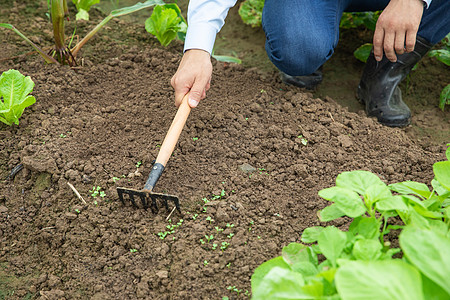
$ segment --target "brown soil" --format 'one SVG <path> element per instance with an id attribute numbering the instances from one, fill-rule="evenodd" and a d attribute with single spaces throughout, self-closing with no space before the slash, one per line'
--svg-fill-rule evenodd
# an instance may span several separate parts
<path id="1" fill-rule="evenodd" d="M 406 134 L 407 130 L 384 127 L 360 112 L 350 112 L 329 97 L 316 98 L 310 93 L 282 85 L 277 76 L 239 66 L 215 62 L 213 82 L 207 98 L 191 113 L 176 150 L 155 190 L 179 195 L 183 214 L 176 213 L 166 222 L 168 213 L 163 209 L 157 214 L 120 203 L 116 193 L 117 185 L 141 189 L 176 110 L 173 104 L 173 92 L 169 82 L 181 57 L 181 45 L 176 43 L 168 49 L 163 49 L 139 26 L 129 26 L 116 32 L 124 21 L 114 21 L 83 53 L 83 66 L 75 69 L 44 64 L 36 55 L 0 61 L 0 72 L 14 68 L 31 77 L 36 84 L 33 94 L 38 102 L 26 110 L 18 126 L 0 126 L 0 298 L 13 299 L 33 298 L 48 299 L 216 299 L 226 295 L 231 299 L 246 298 L 250 290 L 250 277 L 256 267 L 267 259 L 279 255 L 282 246 L 299 239 L 302 229 L 319 223 L 315 213 L 328 204 L 316 195 L 320 189 L 331 186 L 339 172 L 360 169 L 372 171 L 388 183 L 411 180 L 428 183 L 432 178 L 432 163 L 444 158 L 444 146 L 424 146 Z M 0 39 L 8 42 L 0 59 L 26 52 L 27 47 L 11 33 L 0 30 Z M 6 179 L 11 169 L 21 162 L 25 168 L 14 177 Z M 92 197 L 90 190 L 99 185 L 107 197 Z M 68 186 L 68 181 L 75 186 L 88 204 L 83 204 Z M 34 31 L 49 26 L 43 17 L 33 25 Z M 181 224 L 163 239 L 157 234 L 170 231 L 167 226 Z M 243 172 L 243 163 L 255 167 L 253 173 Z M 81 32 L 94 26 L 93 22 L 78 26 Z M 344 227 L 348 221 L 343 219 L 332 224 Z M 50 37 L 44 32 L 43 45 Z M 208 244 L 205 235 L 214 237 Z M 221 251 L 222 243 L 230 243 Z"/>

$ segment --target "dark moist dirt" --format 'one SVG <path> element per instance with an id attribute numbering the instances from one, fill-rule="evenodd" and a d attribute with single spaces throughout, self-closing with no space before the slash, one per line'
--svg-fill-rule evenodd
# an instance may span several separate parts
<path id="1" fill-rule="evenodd" d="M 38 102 L 26 110 L 18 126 L 0 126 L 0 299 L 137 299 L 219 299 L 227 295 L 230 299 L 247 298 L 250 291 L 250 277 L 256 267 L 265 261 L 280 254 L 282 247 L 299 239 L 303 229 L 320 224 L 315 213 L 329 204 L 316 195 L 319 190 L 333 185 L 336 176 L 341 172 L 359 169 L 372 171 L 387 183 L 410 180 L 429 183 L 433 176 L 432 163 L 444 159 L 444 146 L 426 146 L 408 136 L 407 130 L 384 127 L 364 115 L 364 111 L 350 112 L 327 96 L 320 99 L 307 92 L 280 84 L 276 72 L 271 75 L 237 65 L 215 62 L 212 86 L 207 98 L 191 114 L 174 153 L 155 190 L 180 196 L 182 214 L 174 213 L 169 224 L 165 208 L 156 214 L 118 202 L 116 187 L 123 186 L 141 189 L 176 110 L 170 80 L 181 58 L 181 46 L 178 42 L 164 50 L 145 33 L 143 26 L 124 25 L 122 21 L 112 21 L 108 28 L 87 46 L 77 69 L 46 64 L 33 54 L 0 61 L 0 72 L 14 68 L 31 77 L 36 84 L 33 94 Z M 0 29 L 3 50 L 1 59 L 24 53 L 29 50 L 11 33 Z M 25 168 L 14 177 L 6 179 L 11 169 L 21 162 Z M 33 24 L 31 31 L 49 26 L 43 17 Z M 98 186 L 106 193 L 105 197 L 93 197 L 90 190 Z M 88 203 L 83 203 L 68 186 L 69 181 Z M 173 230 L 165 227 L 182 223 L 163 239 L 157 235 Z M 78 30 L 82 33 L 97 23 L 80 24 Z M 342 219 L 328 224 L 345 227 L 349 220 Z M 42 44 L 47 45 L 50 38 L 44 31 Z M 44 14 L 44 7 L 36 7 L 34 13 Z M 247 174 L 246 163 L 255 169 Z M 208 244 L 205 234 L 214 237 Z M 230 243 L 222 252 L 222 243 Z"/>

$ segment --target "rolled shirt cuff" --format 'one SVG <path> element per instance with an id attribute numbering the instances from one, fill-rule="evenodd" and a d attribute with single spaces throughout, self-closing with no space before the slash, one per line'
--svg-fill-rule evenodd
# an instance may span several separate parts
<path id="1" fill-rule="evenodd" d="M 184 47 L 184 51 L 191 49 L 199 49 L 204 50 L 211 54 L 212 52 L 215 40 L 218 30 L 213 26 L 207 23 L 194 23 L 196 24 L 189 25 L 187 30 Z"/>
<path id="2" fill-rule="evenodd" d="M 432 0 L 423 0 L 423 1 L 425 4 L 425 8 L 429 8 L 430 4 L 431 4 Z"/>

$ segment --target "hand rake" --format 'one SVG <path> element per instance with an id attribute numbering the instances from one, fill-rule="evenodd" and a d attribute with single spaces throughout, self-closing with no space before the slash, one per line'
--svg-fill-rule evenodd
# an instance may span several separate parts
<path id="1" fill-rule="evenodd" d="M 191 110 L 190 106 L 188 104 L 188 94 L 183 99 L 162 144 L 155 162 L 147 180 L 142 190 L 137 190 L 120 187 L 117 188 L 118 195 L 123 204 L 125 204 L 125 195 L 127 195 L 132 204 L 137 207 L 139 206 L 135 198 L 140 199 L 143 208 L 147 209 L 149 205 L 153 213 L 157 212 L 159 208 L 157 203 L 161 201 L 169 212 L 169 201 L 173 202 L 177 210 L 181 213 L 181 211 L 178 196 L 153 192 L 153 189 L 160 177 L 175 147 L 182 130 Z"/>

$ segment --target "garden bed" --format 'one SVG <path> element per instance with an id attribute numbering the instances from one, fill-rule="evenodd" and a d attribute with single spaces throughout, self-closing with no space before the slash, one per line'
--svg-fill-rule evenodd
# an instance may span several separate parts
<path id="1" fill-rule="evenodd" d="M 31 77 L 36 84 L 33 94 L 38 102 L 26 110 L 19 126 L 0 125 L 0 293 L 7 298 L 92 299 L 120 298 L 177 299 L 246 298 L 250 290 L 250 277 L 256 267 L 266 260 L 279 255 L 282 247 L 290 242 L 298 241 L 303 228 L 320 224 L 315 213 L 328 204 L 316 194 L 321 189 L 331 186 L 339 172 L 359 169 L 372 171 L 388 183 L 410 180 L 428 183 L 433 178 L 432 163 L 444 159 L 444 145 L 423 147 L 407 135 L 405 130 L 381 126 L 362 111 L 350 112 L 328 97 L 319 100 L 310 93 L 280 84 L 276 73 L 267 75 L 238 65 L 215 62 L 212 86 L 207 98 L 190 115 L 177 147 L 155 190 L 180 196 L 182 214 L 174 213 L 167 222 L 168 211 L 162 210 L 157 214 L 120 203 L 116 193 L 117 185 L 141 189 L 176 110 L 170 80 L 181 58 L 181 44 L 174 44 L 170 49 L 161 49 L 145 32 L 142 25 L 128 30 L 131 40 L 126 46 L 111 38 L 112 32 L 95 40 L 85 52 L 83 65 L 74 69 L 43 64 L 37 56 L 25 56 L 0 62 L 0 72 L 13 68 Z M 25 167 L 13 178 L 6 179 L 12 169 L 21 162 Z M 68 181 L 78 190 L 88 204 L 83 203 L 68 186 Z M 16 41 L 12 34 L 0 31 L 1 40 Z M 106 192 L 106 197 L 92 196 L 92 188 Z M 333 225 L 346 227 L 346 220 L 337 220 Z M 122 21 L 114 21 L 110 27 L 117 29 Z M 8 55 L 12 56 L 16 46 L 9 46 Z M 36 23 L 43 27 L 49 25 L 43 20 Z"/>

